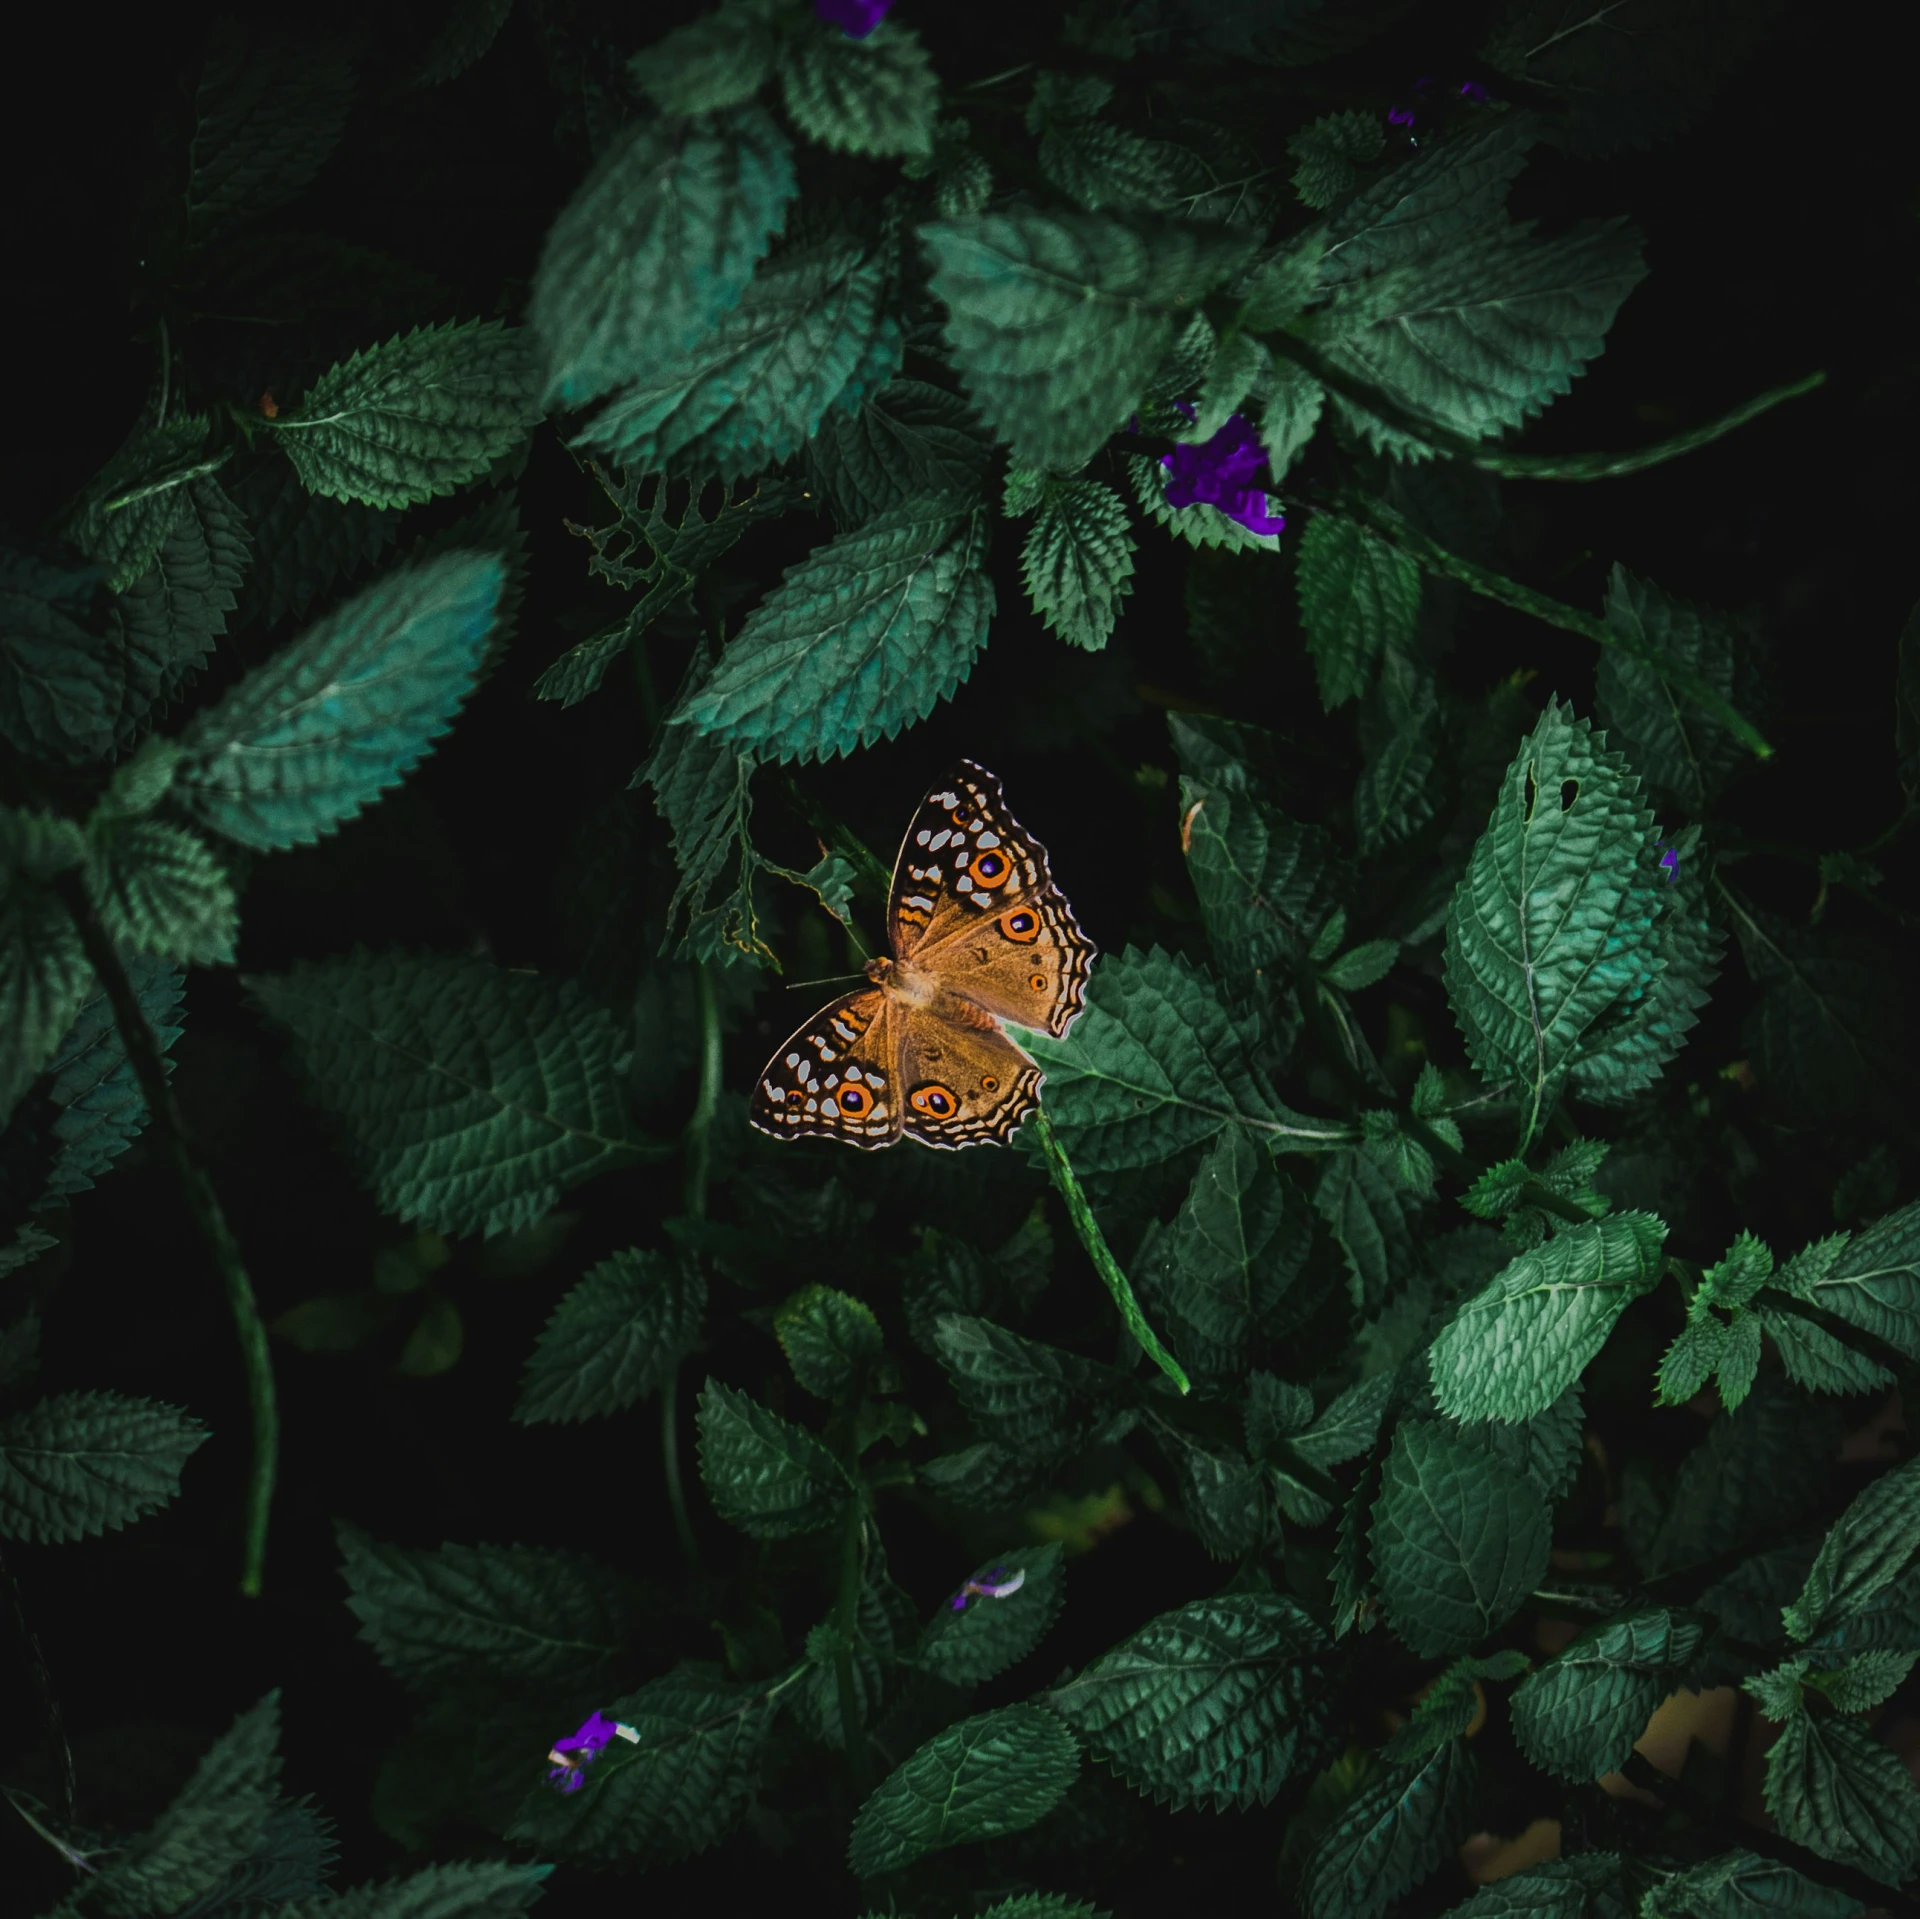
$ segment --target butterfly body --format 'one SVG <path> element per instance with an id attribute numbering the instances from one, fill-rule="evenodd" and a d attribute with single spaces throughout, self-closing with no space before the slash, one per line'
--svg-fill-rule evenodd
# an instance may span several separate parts
<path id="1" fill-rule="evenodd" d="M 1004 1031 L 1003 1020 L 1063 1036 L 1081 1009 L 1093 951 L 1050 875 L 1044 850 L 1007 813 L 996 778 L 968 761 L 929 793 L 910 824 L 895 867 L 887 915 L 891 952 L 867 963 L 868 986 L 831 1003 L 799 1029 L 770 1061 L 752 1098 L 752 1124 L 778 1136 L 831 1136 L 865 1149 L 889 1145 L 903 1134 L 942 1149 L 1007 1141 L 1037 1100 L 1041 1071 Z"/>

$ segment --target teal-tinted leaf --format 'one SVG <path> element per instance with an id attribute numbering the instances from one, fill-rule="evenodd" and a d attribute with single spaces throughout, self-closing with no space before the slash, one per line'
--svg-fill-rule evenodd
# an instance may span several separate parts
<path id="1" fill-rule="evenodd" d="M 175 1407 L 97 1391 L 54 1395 L 0 1421 L 0 1536 L 36 1543 L 59 1543 L 111 1532 L 164 1506 L 178 1494 L 182 1468 L 208 1435 L 200 1423 Z"/>
<path id="2" fill-rule="evenodd" d="M 1134 546 L 1126 508 L 1113 489 L 1098 481 L 1072 480 L 1048 487 L 1022 551 L 1023 575 L 1033 607 L 1050 629 L 1072 644 L 1094 651 L 1104 647 L 1118 616 L 1120 601 L 1130 593 Z"/>
<path id="3" fill-rule="evenodd" d="M 1394 1383 L 1390 1373 L 1361 1380 L 1341 1393 L 1304 1429 L 1292 1435 L 1292 1447 L 1311 1463 L 1323 1469 L 1356 1457 L 1372 1448 Z"/>
<path id="4" fill-rule="evenodd" d="M 1109 215 L 1061 214 L 1026 208 L 969 220 L 934 223 L 919 230 L 936 263 L 931 290 L 949 309 L 946 333 L 963 380 L 987 423 L 1024 465 L 1070 471 L 1080 466 L 1133 411 L 1183 315 L 1249 257 L 1252 237 L 1224 230 L 1179 227 Z"/>
<path id="5" fill-rule="evenodd" d="M 1295 460 L 1311 441 L 1325 405 L 1325 389 L 1295 364 L 1283 360 L 1275 368 L 1270 392 L 1260 413 L 1260 440 L 1265 451 L 1271 482 L 1277 486 L 1285 479 Z"/>
<path id="6" fill-rule="evenodd" d="M 1386 1765 L 1350 1800 L 1317 1845 L 1303 1872 L 1300 1894 L 1304 1919 L 1375 1919 L 1429 1876 L 1465 1837 L 1473 1813 L 1477 1770 L 1468 1747 L 1457 1738 L 1444 1744 L 1420 1765 Z"/>
<path id="7" fill-rule="evenodd" d="M 901 343 L 897 323 L 881 312 L 882 269 L 857 243 L 836 239 L 762 263 L 736 306 L 682 355 L 655 358 L 591 422 L 575 442 L 596 447 L 633 472 L 668 470 L 733 480 L 790 458 L 812 435 L 832 406 L 851 406 L 897 367 Z"/>
<path id="8" fill-rule="evenodd" d="M 1764 1800 L 1782 1836 L 1840 1863 L 1856 1866 L 1887 1884 L 1899 1884 L 1920 1864 L 1920 1795 L 1901 1760 L 1856 1720 L 1815 1716 L 1802 1709 L 1791 1718 L 1769 1750 Z"/>
<path id="9" fill-rule="evenodd" d="M 190 234 L 200 242 L 289 201 L 314 177 L 337 143 L 351 107 L 354 80 L 343 52 L 335 46 L 302 38 L 263 35 L 233 21 L 214 29 L 196 94 L 186 202 Z"/>
<path id="10" fill-rule="evenodd" d="M 1575 1382 L 1600 1349 L 1626 1306 L 1657 1284 L 1666 1225 L 1652 1215 L 1634 1211 L 1571 1227 L 1512 1262 L 1489 1286 L 1466 1302 L 1433 1344 L 1429 1363 L 1436 1398 L 1444 1410 L 1463 1420 L 1522 1421 L 1546 1410 Z"/>
<path id="11" fill-rule="evenodd" d="M 855 1820 L 848 1848 L 848 1865 L 862 1878 L 899 1868 L 935 1850 L 1026 1829 L 1053 1809 L 1079 1772 L 1080 1751 L 1072 1735 L 1051 1715 L 1031 1705 L 1013 1705 L 967 1719 L 942 1731 L 902 1762 L 867 1799 Z"/>
<path id="12" fill-rule="evenodd" d="M 994 453 L 961 397 L 918 380 L 899 378 L 858 404 L 829 409 L 807 449 L 812 482 L 843 529 L 918 499 L 951 496 L 965 498 L 982 493 Z"/>
<path id="13" fill-rule="evenodd" d="M 1809 1640 L 1829 1624 L 1853 1614 L 1896 1579 L 1920 1549 L 1920 1461 L 1911 1461 L 1881 1476 L 1858 1495 L 1826 1535 L 1799 1596 L 1782 1614 L 1788 1632 L 1797 1640 Z"/>
<path id="14" fill-rule="evenodd" d="M 1300 200 L 1311 209 L 1323 209 L 1359 182 L 1359 165 L 1379 160 L 1385 148 L 1385 132 L 1378 115 L 1355 109 L 1327 114 L 1289 137 L 1288 152 L 1296 159 L 1291 181 Z"/>
<path id="15" fill-rule="evenodd" d="M 478 1861 L 429 1866 L 404 1878 L 352 1888 L 343 1893 L 291 1903 L 277 1910 L 276 1919 L 514 1919 L 534 1905 L 552 1868 L 548 1865 Z"/>
<path id="16" fill-rule="evenodd" d="M 781 73 L 788 116 L 806 137 L 836 151 L 873 156 L 924 156 L 932 152 L 934 123 L 939 111 L 939 83 L 914 28 L 893 18 L 858 39 L 823 21 L 798 27 L 782 50 Z"/>
<path id="17" fill-rule="evenodd" d="M 642 1615 L 641 1591 L 623 1576 L 583 1555 L 539 1547 L 447 1544 L 429 1551 L 386 1544 L 342 1523 L 337 1529 L 349 1609 L 360 1623 L 359 1633 L 389 1670 L 412 1687 L 430 1689 L 483 1672 L 544 1685 L 579 1688 L 603 1680 L 629 1650 Z"/>
<path id="18" fill-rule="evenodd" d="M 85 843 L 78 826 L 54 815 L 0 808 L 0 1126 L 54 1053 L 84 1001 L 93 976 L 69 909 L 51 888 L 58 877 L 82 863 Z"/>
<path id="19" fill-rule="evenodd" d="M 559 1302 L 543 1330 L 525 1369 L 513 1417 L 521 1422 L 572 1422 L 621 1412 L 657 1390 L 697 1341 L 706 1303 L 706 1280 L 698 1263 L 665 1253 L 631 1248 L 598 1262 Z"/>
<path id="20" fill-rule="evenodd" d="M 1920 1358 L 1920 1202 L 1887 1215 L 1858 1236 L 1837 1234 L 1808 1248 L 1781 1269 L 1774 1282 L 1781 1290 L 1822 1308 L 1912 1357 Z"/>
<path id="21" fill-rule="evenodd" d="M 231 964 L 239 923 L 237 898 L 227 870 L 205 841 L 189 830 L 155 819 L 96 818 L 88 826 L 87 889 L 110 937 L 127 948 L 182 963 Z"/>
<path id="22" fill-rule="evenodd" d="M 1388 725 L 1378 730 L 1355 788 L 1353 807 L 1354 834 L 1363 858 L 1404 839 L 1432 818 L 1436 806 L 1435 773 L 1439 735 L 1438 702 L 1429 692 L 1405 714 L 1388 715 Z M 1362 716 L 1362 745 L 1368 745 L 1367 719 Z"/>
<path id="23" fill-rule="evenodd" d="M 632 1157 L 639 1148 L 622 1101 L 623 1050 L 615 1026 L 570 982 L 504 969 L 474 956 L 373 955 L 359 949 L 342 959 L 299 963 L 286 975 L 249 977 L 244 982 L 264 1011 L 288 1032 L 313 1097 L 339 1128 L 382 1206 L 397 1217 L 447 1233 L 492 1235 L 517 1231 L 538 1221 L 567 1187 Z"/>
<path id="24" fill-rule="evenodd" d="M 1416 1652 L 1429 1657 L 1463 1653 L 1511 1617 L 1544 1575 L 1552 1542 L 1548 1503 L 1520 1470 L 1443 1422 L 1416 1419 L 1400 1425 L 1385 1466 L 1381 1491 L 1373 1508 L 1372 1551 L 1385 1611 L 1394 1630 Z"/>
<path id="25" fill-rule="evenodd" d="M 367 571 L 397 539 L 401 516 L 309 492 L 285 459 L 275 454 L 232 482 L 232 494 L 253 532 L 255 560 L 241 596 L 240 619 L 276 625 L 289 616 L 301 617 L 339 580 Z"/>
<path id="26" fill-rule="evenodd" d="M 71 524 L 72 535 L 85 554 L 104 570 L 110 589 L 122 593 L 149 569 L 186 507 L 189 485 L 221 464 L 221 457 L 204 453 L 209 427 L 207 416 L 179 414 L 164 423 L 139 426 L 80 496 Z"/>
<path id="27" fill-rule="evenodd" d="M 1763 1915 L 1780 1915 L 1782 1919 L 1860 1919 L 1862 1904 L 1849 1893 L 1809 1880 L 1789 1866 L 1742 1849 L 1720 1855 L 1673 1875 L 1645 1896 L 1642 1908 L 1643 1919 L 1763 1919 Z"/>
<path id="28" fill-rule="evenodd" d="M 1490 824 L 1477 843 L 1448 913 L 1445 970 L 1449 997 L 1475 1067 L 1487 1083 L 1511 1087 L 1520 1099 L 1522 1145 L 1536 1135 L 1565 1082 L 1583 1037 L 1610 1010 L 1643 994 L 1656 972 L 1655 897 L 1635 882 L 1653 826 L 1624 760 L 1594 741 L 1589 724 L 1550 704 L 1506 772 Z"/>
<path id="29" fill-rule="evenodd" d="M 1848 1714 L 1873 1710 L 1899 1690 L 1920 1658 L 1920 1651 L 1879 1648 L 1861 1653 L 1836 1671 L 1810 1674 L 1808 1683 L 1825 1693 L 1837 1711 Z"/>
<path id="30" fill-rule="evenodd" d="M 1276 1169 L 1270 1154 L 1237 1126 L 1228 1125 L 1202 1163 L 1172 1228 L 1155 1240 L 1150 1255 L 1137 1263 L 1133 1277 L 1156 1329 L 1198 1384 L 1229 1380 L 1245 1374 L 1260 1350 L 1302 1316 L 1299 1302 L 1289 1297 L 1305 1266 L 1311 1243 L 1310 1217 L 1304 1197 Z"/>
<path id="31" fill-rule="evenodd" d="M 534 345 L 526 331 L 493 320 L 419 328 L 336 364 L 314 384 L 298 407 L 272 422 L 273 433 L 309 491 L 378 508 L 405 508 L 451 492 L 477 479 L 523 439 L 540 417 Z"/>
<path id="32" fill-rule="evenodd" d="M 1231 1012 L 1203 973 L 1176 955 L 1132 949 L 1103 959 L 1089 982 L 1087 1008 L 1067 1041 L 1027 1034 L 1022 1041 L 1047 1073 L 1047 1111 L 1080 1172 L 1113 1172 L 1148 1166 L 1210 1141 L 1225 1124 L 1238 1123 L 1270 1151 L 1296 1141 L 1303 1147 L 1329 1144 L 1341 1137 L 1345 1129 L 1291 1112 L 1268 1089 L 1249 1058 L 1259 1034 L 1249 1017 Z"/>
<path id="33" fill-rule="evenodd" d="M 768 13 L 753 5 L 729 5 L 696 19 L 631 58 L 628 71 L 664 113 L 689 116 L 732 107 L 752 97 L 772 73 L 778 42 Z"/>
<path id="34" fill-rule="evenodd" d="M 1619 1768 L 1701 1641 L 1701 1622 L 1661 1607 L 1615 1619 L 1582 1633 L 1564 1651 L 1531 1674 L 1512 1695 L 1508 1708 L 1516 1739 L 1533 1764 L 1561 1779 L 1587 1783 Z"/>
<path id="35" fill-rule="evenodd" d="M 1175 1806 L 1241 1810 L 1269 1803 L 1288 1778 L 1323 1762 L 1337 1713 L 1323 1660 L 1329 1649 L 1321 1631 L 1291 1598 L 1275 1593 L 1243 1592 L 1199 1600 L 1161 1615 L 1079 1674 L 1042 1696 L 1101 1762 L 1152 1799 Z"/>
<path id="36" fill-rule="evenodd" d="M 1421 1255 L 1411 1229 L 1419 1202 L 1367 1151 L 1340 1151 L 1326 1156 L 1313 1200 L 1340 1248 L 1348 1271 L 1350 1297 L 1361 1312 L 1375 1312 L 1412 1280 L 1420 1270 Z"/>
<path id="37" fill-rule="evenodd" d="M 1636 1919 L 1634 1884 L 1619 1854 L 1595 1852 L 1548 1862 L 1483 1887 L 1468 1900 L 1447 1909 L 1446 1919 Z"/>
<path id="38" fill-rule="evenodd" d="M 1381 939 L 1362 943 L 1340 955 L 1323 969 L 1322 976 L 1328 985 L 1349 993 L 1361 991 L 1386 977 L 1399 956 L 1400 942 L 1393 939 Z"/>
<path id="39" fill-rule="evenodd" d="M 762 108 L 748 104 L 708 119 L 639 121 L 619 136 L 553 224 L 534 281 L 528 316 L 547 353 L 544 401 L 576 406 L 643 374 L 661 358 L 687 350 L 743 294 L 757 262 L 780 231 L 797 188 L 789 142 Z"/>
<path id="40" fill-rule="evenodd" d="M 871 1309 L 850 1295 L 822 1285 L 811 1285 L 787 1299 L 774 1318 L 774 1331 L 800 1386 L 817 1397 L 838 1401 L 856 1393 L 881 1358 L 883 1342 L 880 1326 Z"/>
<path id="41" fill-rule="evenodd" d="M 0 551 L 0 738 L 21 755 L 47 760 L 77 762 L 106 757 L 112 746 L 115 719 L 121 704 L 124 676 L 112 637 L 93 630 L 102 574 L 97 568 L 57 567 L 9 549 Z"/>
<path id="42" fill-rule="evenodd" d="M 1788 1378 L 1808 1392 L 1848 1395 L 1883 1390 L 1894 1384 L 1894 1374 L 1823 1329 L 1786 1312 L 1767 1308 L 1763 1302 L 1751 1313 L 1763 1333 L 1772 1340 Z"/>
<path id="43" fill-rule="evenodd" d="M 1420 572 L 1412 559 L 1356 521 L 1319 513 L 1310 520 L 1300 546 L 1297 582 L 1302 629 L 1314 664 L 1322 704 L 1328 711 L 1367 692 L 1383 650 L 1408 645 L 1420 608 Z"/>
<path id="44" fill-rule="evenodd" d="M 925 1627 L 913 1657 L 916 1666 L 951 1685 L 966 1687 L 981 1684 L 1015 1665 L 1037 1647 L 1057 1618 L 1064 1598 L 1065 1579 L 1060 1542 L 1050 1541 L 1038 1545 L 1028 1544 L 997 1555 L 974 1570 L 971 1581 L 1004 1584 L 1017 1577 L 1022 1581 L 1017 1590 L 1000 1598 L 969 1596 L 963 1609 L 956 1611 L 951 1602 L 942 1605 Z"/>
<path id="45" fill-rule="evenodd" d="M 1160 1434 L 1161 1444 L 1175 1466 L 1183 1511 L 1201 1547 L 1214 1559 L 1230 1559 L 1250 1552 L 1260 1545 L 1267 1530 L 1265 1475 L 1238 1451 L 1196 1445 L 1169 1429 Z"/>
<path id="46" fill-rule="evenodd" d="M 507 1835 L 545 1854 L 603 1867 L 665 1863 L 709 1849 L 734 1827 L 757 1784 L 760 1756 L 772 1719 L 767 1686 L 733 1685 L 712 1668 L 686 1664 L 601 1709 L 639 1734 L 638 1742 L 616 1741 L 595 1761 L 584 1786 L 573 1794 L 559 1794 L 542 1778 L 531 1786 Z"/>
<path id="47" fill-rule="evenodd" d="M 1049 125 L 1040 138 L 1038 157 L 1041 172 L 1070 199 L 1090 212 L 1101 208 L 1169 210 L 1179 196 L 1179 176 L 1184 170 L 1164 142 L 1146 139 L 1122 127 L 1091 119 Z"/>
<path id="48" fill-rule="evenodd" d="M 1133 1397 L 1126 1376 L 1101 1363 L 1016 1334 L 981 1318 L 944 1313 L 933 1324 L 935 1353 L 948 1372 L 962 1405 L 985 1438 L 1027 1459 L 1048 1463 L 1070 1455 L 1107 1428 Z"/>
<path id="49" fill-rule="evenodd" d="M 1435 1679 L 1416 1703 L 1408 1720 L 1393 1733 L 1381 1750 L 1381 1756 L 1394 1765 L 1414 1766 L 1466 1733 L 1487 1708 L 1481 1681 L 1509 1681 L 1528 1671 L 1528 1656 L 1514 1649 L 1505 1649 L 1484 1657 L 1465 1655 L 1455 1660 Z"/>
<path id="50" fill-rule="evenodd" d="M 470 689 L 491 628 L 504 576 L 499 559 L 476 553 L 457 553 L 389 573 L 249 673 L 182 732 L 173 797 L 209 830 L 261 851 L 313 842 L 353 816 L 402 779 L 447 728 Z"/>
<path id="51" fill-rule="evenodd" d="M 924 717 L 965 679 L 986 639 L 995 593 L 983 567 L 991 527 L 984 508 L 959 505 L 949 497 L 923 500 L 884 513 L 822 547 L 785 574 L 781 585 L 757 607 L 675 722 L 725 738 L 768 759 L 831 758 L 891 736 Z"/>
<path id="52" fill-rule="evenodd" d="M 811 1432 L 771 1413 L 748 1396 L 709 1378 L 699 1400 L 698 1421 L 701 1475 L 717 1511 L 731 1523 L 758 1538 L 776 1539 L 822 1529 L 835 1523 L 854 1490 L 840 1462 Z"/>

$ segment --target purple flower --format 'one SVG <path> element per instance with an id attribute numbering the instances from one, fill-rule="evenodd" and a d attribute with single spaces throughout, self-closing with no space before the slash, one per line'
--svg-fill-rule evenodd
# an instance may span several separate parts
<path id="1" fill-rule="evenodd" d="M 553 1763 L 547 1778 L 563 1792 L 575 1792 L 584 1782 L 585 1767 L 616 1736 L 637 1740 L 634 1730 L 604 1716 L 595 1710 L 575 1733 L 556 1741 L 548 1756 Z"/>
<path id="2" fill-rule="evenodd" d="M 1253 476 L 1265 462 L 1265 452 L 1248 421 L 1237 413 L 1206 443 L 1179 445 L 1161 461 L 1168 474 L 1166 501 L 1174 509 L 1208 503 L 1255 534 L 1278 534 L 1285 525 L 1283 517 L 1269 513 L 1266 494 L 1252 485 Z"/>
<path id="3" fill-rule="evenodd" d="M 1677 880 L 1678 864 L 1677 848 L 1668 843 L 1661 843 L 1658 849 L 1661 854 L 1659 863 L 1670 882 Z"/>
<path id="4" fill-rule="evenodd" d="M 851 38 L 864 39 L 882 22 L 893 4 L 893 0 L 814 0 L 814 11 L 822 21 L 838 27 Z"/>
<path id="5" fill-rule="evenodd" d="M 1004 1567 L 994 1567 L 986 1581 L 969 1578 L 952 1602 L 952 1610 L 964 1611 L 969 1597 L 976 1596 L 999 1599 L 1007 1597 L 1020 1590 L 1025 1581 L 1025 1569 L 1017 1571 L 1009 1578 Z"/>
<path id="6" fill-rule="evenodd" d="M 1411 107 L 1395 107 L 1387 114 L 1389 125 L 1410 128 L 1415 124 L 1415 113 Z"/>
<path id="7" fill-rule="evenodd" d="M 1488 92 L 1484 85 L 1476 81 L 1469 80 L 1460 86 L 1459 95 L 1470 104 L 1477 105 L 1487 104 L 1489 97 Z"/>

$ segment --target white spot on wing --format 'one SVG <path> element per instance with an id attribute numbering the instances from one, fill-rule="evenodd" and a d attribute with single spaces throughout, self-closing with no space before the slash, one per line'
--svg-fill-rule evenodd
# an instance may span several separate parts
<path id="1" fill-rule="evenodd" d="M 1001 841 L 998 835 L 990 832 L 983 832 L 978 835 L 977 844 L 981 850 L 990 850 L 999 846 Z"/>

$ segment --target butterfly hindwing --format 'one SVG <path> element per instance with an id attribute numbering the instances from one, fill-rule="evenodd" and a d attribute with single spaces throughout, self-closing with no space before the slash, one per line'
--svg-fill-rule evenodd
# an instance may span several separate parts
<path id="1" fill-rule="evenodd" d="M 999 1029 L 995 1021 L 961 998 L 946 996 L 901 1023 L 899 1054 L 899 1103 L 902 1129 L 910 1137 L 937 1148 L 956 1148 L 981 1143 L 1006 1144 L 1038 1099 L 1041 1070 Z"/>
<path id="2" fill-rule="evenodd" d="M 902 1107 L 896 1058 L 898 1015 L 881 989 L 869 986 L 832 1002 L 803 1024 L 771 1058 L 751 1098 L 750 1119 L 757 1129 L 783 1137 L 829 1136 L 866 1149 L 890 1145 L 902 1131 Z"/>

